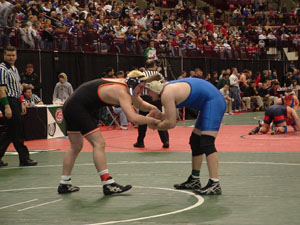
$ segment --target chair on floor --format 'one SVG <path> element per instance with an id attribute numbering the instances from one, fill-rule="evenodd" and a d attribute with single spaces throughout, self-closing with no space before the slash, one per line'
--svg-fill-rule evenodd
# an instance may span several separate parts
<path id="1" fill-rule="evenodd" d="M 114 109 L 113 106 L 106 106 L 106 108 L 112 120 L 111 121 L 107 128 L 107 130 L 111 127 L 115 128 L 116 127 L 122 128 L 121 127 L 121 126 L 119 122 L 120 121 L 120 117 L 119 114 L 114 113 Z"/>

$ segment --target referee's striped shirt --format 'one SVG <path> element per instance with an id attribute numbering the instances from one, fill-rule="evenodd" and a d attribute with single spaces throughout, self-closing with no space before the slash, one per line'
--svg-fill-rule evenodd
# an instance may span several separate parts
<path id="1" fill-rule="evenodd" d="M 4 62 L 0 64 L 0 86 L 6 86 L 6 93 L 7 97 L 12 97 L 19 98 L 21 95 L 22 94 L 21 89 L 21 81 L 17 68 L 14 66 L 10 66 L 8 63 Z"/>
<path id="2" fill-rule="evenodd" d="M 165 80 L 163 75 L 159 72 L 155 70 L 147 70 L 142 73 L 148 78 L 154 75 L 155 75 L 159 74 L 163 80 Z M 143 95 L 147 95 L 147 91 L 145 88 L 142 94 Z"/>
<path id="3" fill-rule="evenodd" d="M 40 102 L 41 102 L 41 100 L 37 95 L 33 94 L 32 94 L 31 98 L 27 99 L 24 95 L 24 98 L 26 102 L 26 103 L 37 104 Z"/>

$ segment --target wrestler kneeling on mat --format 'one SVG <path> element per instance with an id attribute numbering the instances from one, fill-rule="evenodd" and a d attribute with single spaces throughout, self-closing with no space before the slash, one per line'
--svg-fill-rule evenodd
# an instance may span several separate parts
<path id="1" fill-rule="evenodd" d="M 198 194 L 208 195 L 221 194 L 222 192 L 218 177 L 218 155 L 215 146 L 215 139 L 219 130 L 226 107 L 225 99 L 218 90 L 210 83 L 202 79 L 190 78 L 186 78 L 165 83 L 161 82 L 160 78 L 155 75 L 147 79 L 145 88 L 148 90 L 148 94 L 154 101 L 160 98 L 165 111 L 162 118 L 163 120 L 156 125 L 148 126 L 160 130 L 165 130 L 173 128 L 176 126 L 177 117 L 176 108 L 189 107 L 199 111 L 194 128 L 190 137 L 189 143 L 192 151 L 192 170 L 191 174 L 186 181 L 180 184 L 176 184 L 173 186 L 177 189 L 192 189 Z M 205 187 L 201 188 L 200 178 L 200 171 L 204 155 L 205 153 L 206 156 L 210 179 Z M 157 117 L 150 112 L 147 116 L 152 116 Z"/>
<path id="2" fill-rule="evenodd" d="M 136 70 L 129 72 L 127 79 L 98 79 L 87 82 L 78 87 L 65 103 L 63 107 L 63 112 L 67 127 L 67 131 L 71 145 L 64 157 L 62 177 L 58 189 L 58 193 L 62 194 L 79 191 L 79 187 L 71 185 L 71 172 L 77 157 L 83 146 L 83 137 L 85 137 L 92 146 L 94 163 L 103 185 L 103 191 L 105 195 L 109 195 L 126 191 L 132 188 L 131 184 L 124 186 L 117 184 L 108 172 L 105 153 L 105 141 L 98 127 L 97 120 L 93 118 L 93 112 L 99 110 L 100 108 L 117 104 L 121 106 L 129 121 L 135 124 L 144 124 L 153 125 L 159 122 L 159 120 L 137 114 L 133 108 L 132 104 L 137 108 L 149 113 L 158 115 L 161 113 L 156 107 L 142 100 L 139 95 L 144 89 L 146 78 L 144 74 Z"/>
<path id="3" fill-rule="evenodd" d="M 300 121 L 298 116 L 296 110 L 288 106 L 282 105 L 272 105 L 266 110 L 264 118 L 264 122 L 259 122 L 259 126 L 253 129 L 249 134 L 250 135 L 256 134 L 260 132 L 261 133 L 265 134 L 266 133 L 270 130 L 271 124 L 273 121 L 273 125 L 272 129 L 271 134 L 282 134 L 287 132 L 287 126 L 289 125 L 293 126 L 294 130 L 296 131 L 300 130 Z"/>

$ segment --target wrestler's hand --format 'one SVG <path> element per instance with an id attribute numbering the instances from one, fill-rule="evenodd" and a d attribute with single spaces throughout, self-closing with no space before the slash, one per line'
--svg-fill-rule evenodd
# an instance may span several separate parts
<path id="1" fill-rule="evenodd" d="M 162 112 L 160 110 L 156 109 L 152 109 L 147 115 L 147 117 L 150 117 L 160 120 L 162 119 Z"/>
<path id="2" fill-rule="evenodd" d="M 154 130 L 155 128 L 156 130 L 157 125 L 162 121 L 155 119 L 154 119 L 153 123 L 149 123 L 148 126 L 149 128 Z"/>

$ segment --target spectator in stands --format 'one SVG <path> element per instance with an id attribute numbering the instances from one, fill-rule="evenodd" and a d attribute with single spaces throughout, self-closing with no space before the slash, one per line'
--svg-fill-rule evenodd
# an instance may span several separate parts
<path id="1" fill-rule="evenodd" d="M 64 73 L 60 73 L 58 77 L 59 78 L 59 82 L 56 85 L 54 89 L 53 98 L 53 104 L 64 104 L 64 103 L 70 96 L 73 92 L 73 90 L 72 86 L 67 80 L 67 75 Z"/>
<path id="2" fill-rule="evenodd" d="M 149 44 L 149 47 L 146 48 L 144 55 L 146 58 L 147 59 L 151 59 L 158 60 L 157 54 L 156 51 L 155 44 L 154 40 L 151 40 Z"/>
<path id="3" fill-rule="evenodd" d="M 102 77 L 107 78 L 116 78 L 114 70 L 112 67 L 108 67 L 105 71 Z"/>
<path id="4" fill-rule="evenodd" d="M 285 75 L 284 80 L 284 87 L 289 87 L 292 83 L 293 79 L 292 74 L 292 72 L 289 72 Z"/>
<path id="5" fill-rule="evenodd" d="M 230 73 L 225 72 L 222 78 L 219 80 L 218 85 L 218 89 L 224 88 L 223 87 L 227 84 L 230 88 L 230 81 L 229 79 Z"/>
<path id="6" fill-rule="evenodd" d="M 180 75 L 177 79 L 182 79 L 187 77 L 187 72 L 186 71 L 182 71 Z"/>
<path id="7" fill-rule="evenodd" d="M 33 49 L 35 46 L 35 44 L 32 33 L 31 32 L 30 26 L 26 23 L 23 23 L 22 26 L 22 28 L 19 28 L 19 30 L 21 38 L 21 47 L 24 48 L 29 48 Z"/>
<path id="8" fill-rule="evenodd" d="M 195 73 L 193 77 L 197 78 L 204 79 L 203 74 L 203 73 L 202 69 L 198 68 L 195 68 L 194 72 L 195 70 Z"/>
<path id="9" fill-rule="evenodd" d="M 116 74 L 116 78 L 125 78 L 126 77 L 124 71 L 123 70 L 119 70 Z"/>
<path id="10" fill-rule="evenodd" d="M 261 80 L 262 83 L 264 83 L 268 80 L 271 80 L 272 79 L 271 76 L 269 76 L 268 70 L 263 70 Z"/>
<path id="11" fill-rule="evenodd" d="M 245 92 L 245 89 L 249 86 L 248 82 L 250 78 L 249 75 L 249 71 L 245 69 L 240 75 L 239 78 L 239 84 L 240 90 L 241 92 Z"/>
<path id="12" fill-rule="evenodd" d="M 0 25 L 3 26 L 13 27 L 15 26 L 15 22 L 17 13 L 19 13 L 22 9 L 21 5 L 19 4 L 14 5 L 10 4 L 2 10 L 0 10 Z"/>
<path id="13" fill-rule="evenodd" d="M 245 89 L 245 91 L 243 99 L 246 103 L 247 109 L 247 111 L 253 110 L 252 106 L 251 108 L 251 103 L 252 101 L 252 105 L 256 105 L 257 106 L 255 110 L 258 111 L 262 111 L 263 109 L 263 104 L 262 97 L 260 96 L 258 91 L 256 87 L 256 82 L 254 81 L 250 81 L 250 85 Z"/>
<path id="14" fill-rule="evenodd" d="M 260 96 L 262 100 L 264 105 L 264 109 L 266 109 L 270 106 L 270 102 L 268 100 L 268 92 L 267 88 L 266 83 L 262 84 L 264 83 L 259 82 L 257 86 L 258 95 Z"/>
<path id="15" fill-rule="evenodd" d="M 24 72 L 20 74 L 21 82 L 24 88 L 28 87 L 31 88 L 33 93 L 38 96 L 41 96 L 40 90 L 41 90 L 40 78 L 38 74 L 34 72 L 34 68 L 33 64 L 30 63 L 26 65 L 26 67 L 25 72 Z"/>
<path id="16" fill-rule="evenodd" d="M 25 105 L 28 106 L 40 105 L 44 104 L 42 100 L 35 94 L 32 93 L 32 91 L 31 87 L 25 87 L 23 90 L 24 99 L 25 101 Z"/>
<path id="17" fill-rule="evenodd" d="M 192 69 L 189 73 L 189 77 L 195 77 L 195 71 L 193 70 Z"/>
<path id="18" fill-rule="evenodd" d="M 224 115 L 230 115 L 234 114 L 232 112 L 232 97 L 231 99 L 229 89 L 231 87 L 227 84 L 225 84 L 223 88 L 220 89 L 221 94 L 224 96 L 226 103 L 226 110 Z"/>
<path id="19" fill-rule="evenodd" d="M 212 74 L 212 76 L 210 80 L 210 81 L 215 87 L 219 87 L 218 86 L 219 79 L 218 72 L 214 71 Z"/>
<path id="20" fill-rule="evenodd" d="M 161 19 L 159 15 L 160 14 L 155 14 L 154 19 L 152 21 L 152 29 L 154 29 L 156 31 L 160 31 L 163 27 Z"/>
<path id="21" fill-rule="evenodd" d="M 280 96 L 280 93 L 277 91 L 280 87 L 280 83 L 276 81 L 277 82 L 271 82 L 274 84 L 272 84 L 270 89 L 268 91 L 269 96 L 270 94 L 270 98 L 271 104 L 273 104 L 277 101 Z"/>

